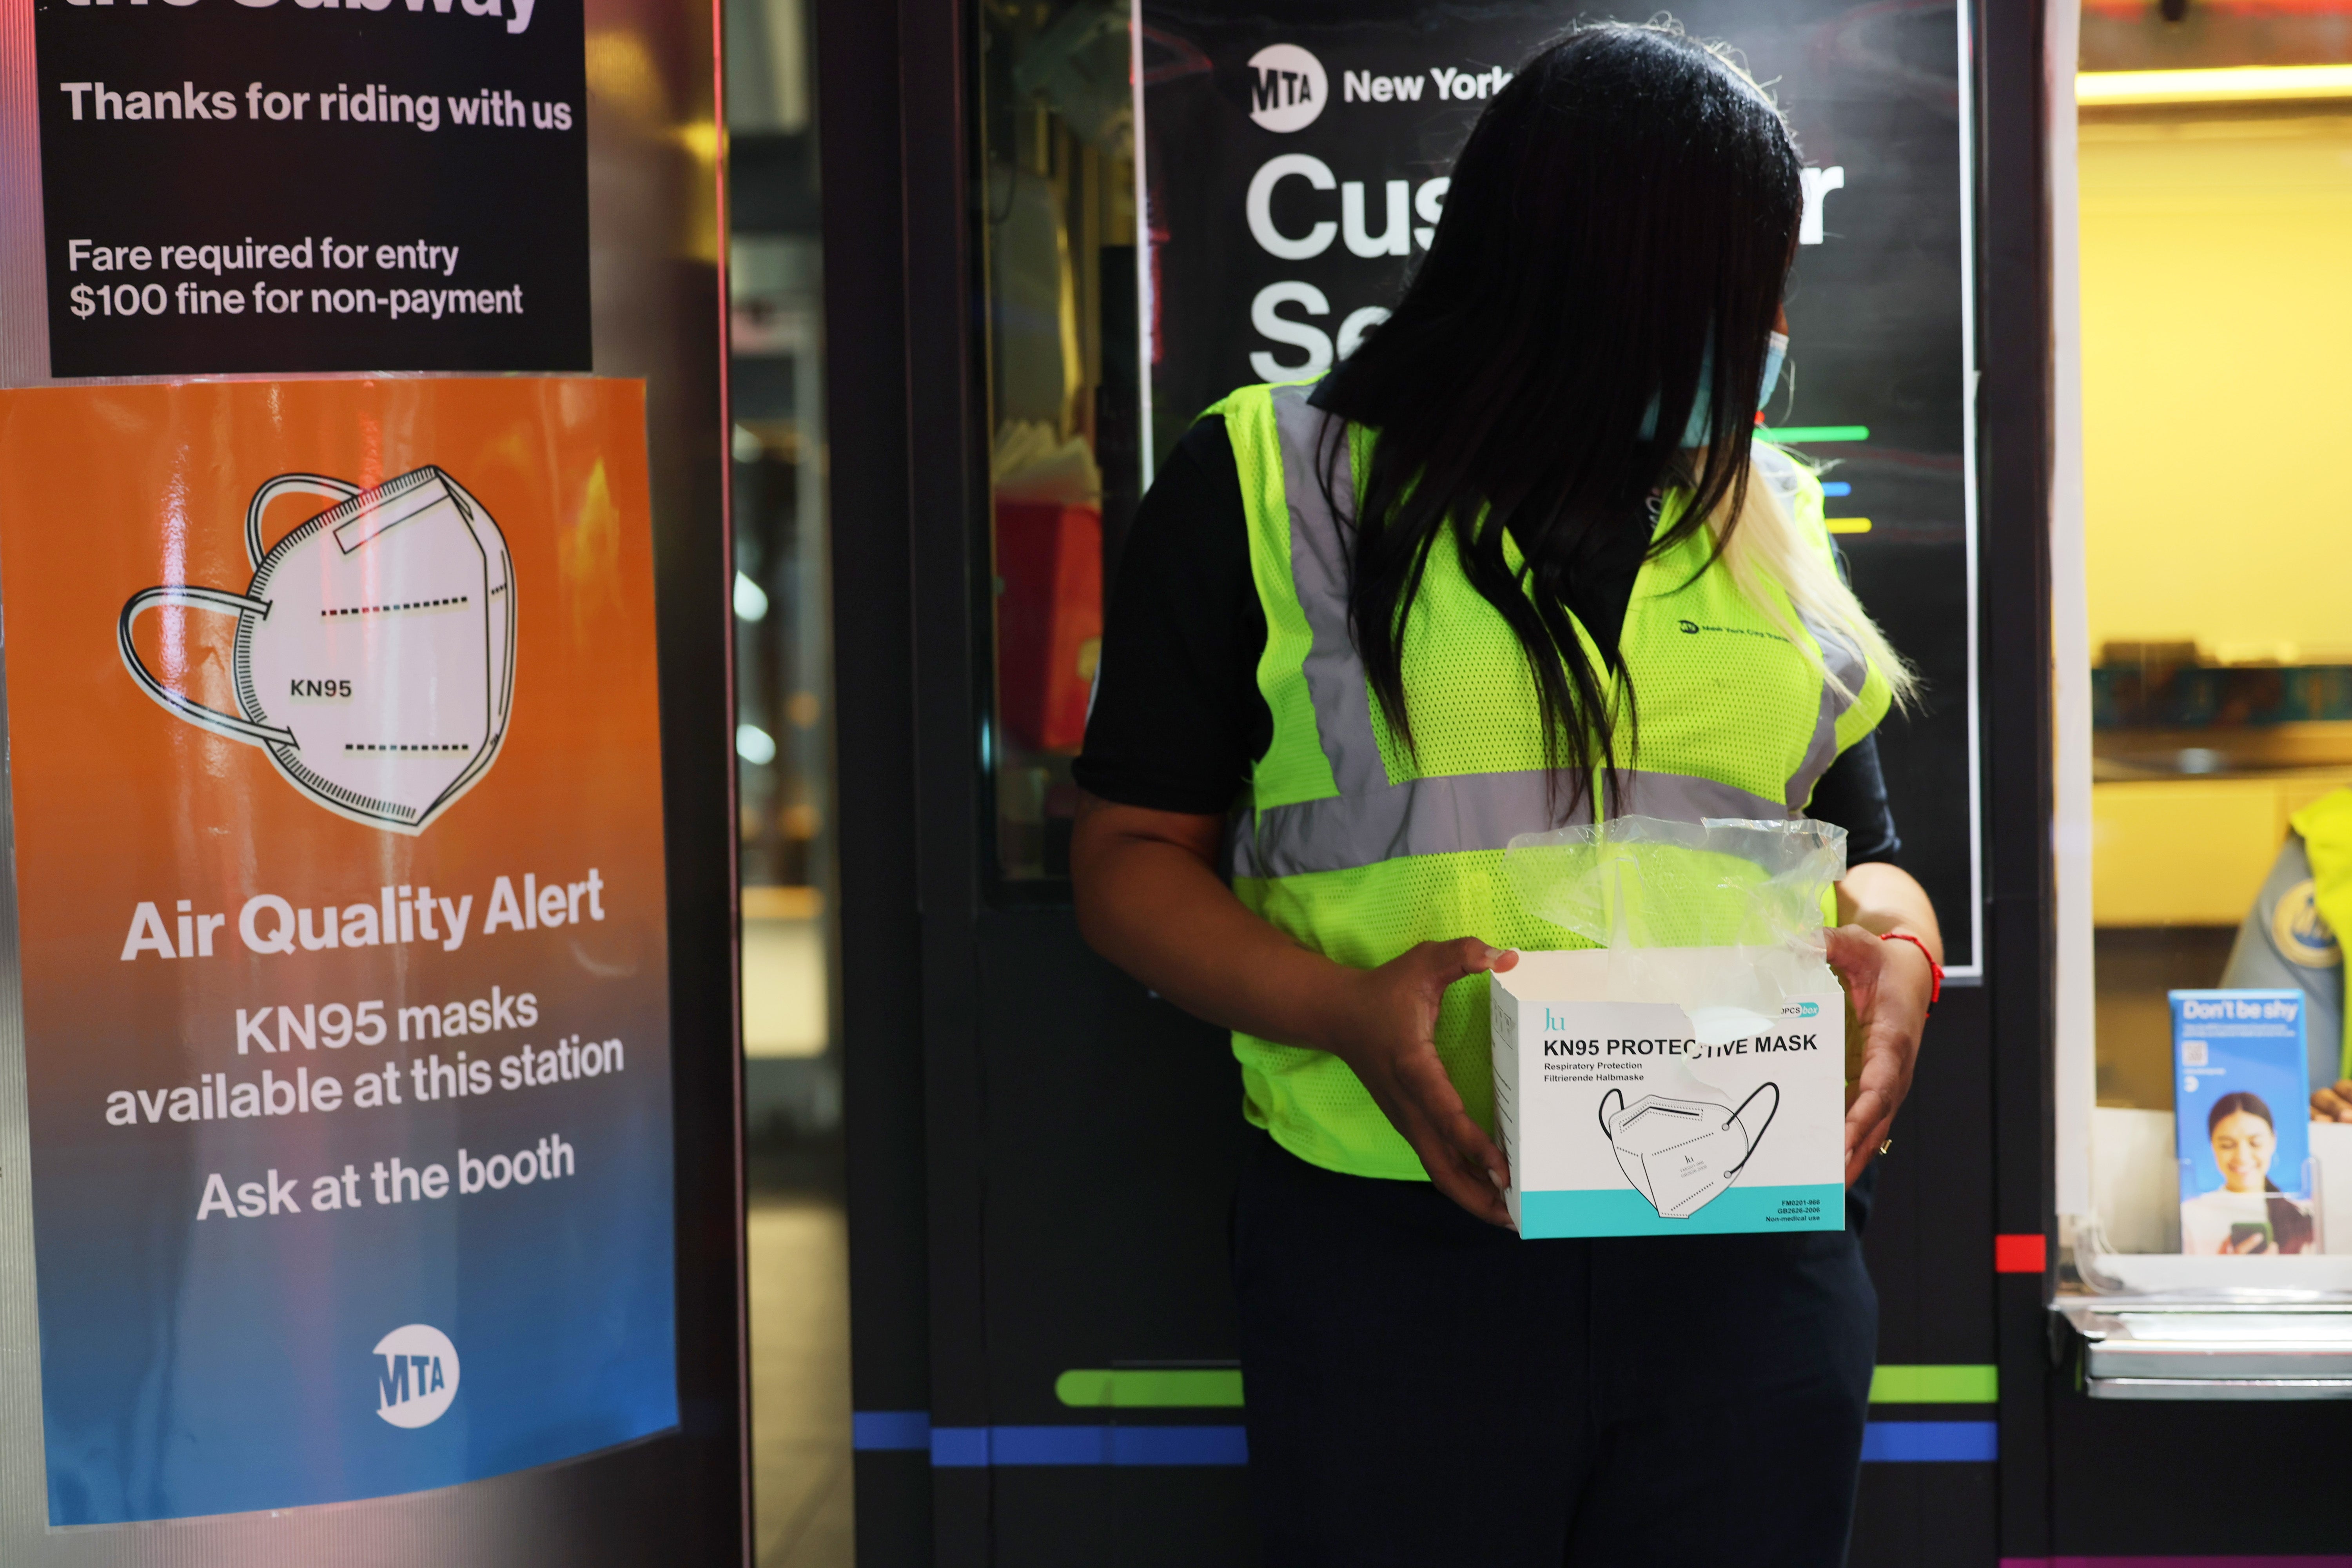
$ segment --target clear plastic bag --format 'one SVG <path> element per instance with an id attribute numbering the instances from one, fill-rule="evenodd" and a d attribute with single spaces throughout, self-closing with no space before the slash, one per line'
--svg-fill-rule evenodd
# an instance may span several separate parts
<path id="1" fill-rule="evenodd" d="M 1838 984 L 1825 960 L 1825 915 L 1832 885 L 1845 874 L 1846 832 L 1817 821 L 1708 818 L 1697 823 L 1633 816 L 1511 838 L 1503 861 L 1506 879 L 1526 910 L 1610 952 L 1609 999 L 1674 1004 L 1685 1008 L 1701 1042 L 1718 1045 L 1768 1029 L 1780 1016 L 1784 998 L 1835 991 Z"/>

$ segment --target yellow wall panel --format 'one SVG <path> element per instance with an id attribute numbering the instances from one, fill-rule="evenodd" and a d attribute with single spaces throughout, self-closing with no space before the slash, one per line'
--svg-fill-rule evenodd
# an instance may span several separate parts
<path id="1" fill-rule="evenodd" d="M 2244 658 L 2284 643 L 2306 662 L 2352 662 L 2352 493 L 2336 476 L 2352 406 L 2352 301 L 2345 258 L 2352 256 L 2352 115 L 2231 121 L 2088 121 L 2080 142 L 2081 280 L 2089 616 L 2094 650 L 2107 640 L 2198 640 L 2210 655 Z"/>
<path id="2" fill-rule="evenodd" d="M 2236 925 L 2243 919 L 2276 855 L 2284 833 L 2284 785 L 2264 779 L 2230 779 L 2104 783 L 2093 786 L 2093 898 L 2095 923 L 2102 926 Z"/>

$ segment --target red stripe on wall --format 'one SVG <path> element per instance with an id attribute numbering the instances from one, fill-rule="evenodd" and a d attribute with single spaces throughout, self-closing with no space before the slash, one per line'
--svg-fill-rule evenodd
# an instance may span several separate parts
<path id="1" fill-rule="evenodd" d="M 2000 1235 L 1995 1237 L 1995 1272 L 2040 1274 L 2046 1270 L 2046 1237 L 2039 1234 L 2025 1235 Z M 2192 1560 L 2178 1560 L 2186 1563 Z"/>

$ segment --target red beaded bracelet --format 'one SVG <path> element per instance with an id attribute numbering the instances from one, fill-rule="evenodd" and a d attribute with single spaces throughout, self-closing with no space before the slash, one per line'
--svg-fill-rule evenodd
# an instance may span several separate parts
<path id="1" fill-rule="evenodd" d="M 1910 942 L 1918 949 L 1930 963 L 1932 979 L 1930 1003 L 1931 1007 L 1940 1000 L 1940 992 L 1944 978 L 1944 970 L 1919 937 L 1907 932 L 1887 932 L 1880 934 L 1882 941 L 1898 941 Z"/>

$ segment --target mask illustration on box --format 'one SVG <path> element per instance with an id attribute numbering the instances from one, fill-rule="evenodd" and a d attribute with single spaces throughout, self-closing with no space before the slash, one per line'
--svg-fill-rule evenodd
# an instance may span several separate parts
<path id="1" fill-rule="evenodd" d="M 1612 1089 L 1601 1099 L 1598 1116 L 1622 1171 L 1664 1218 L 1687 1218 L 1733 1184 L 1776 1113 L 1780 1098 L 1777 1085 L 1767 1081 L 1735 1110 L 1719 1101 L 1686 1097 L 1649 1096 L 1627 1105 L 1622 1090 Z M 1769 1096 L 1757 1115 L 1759 1099 Z"/>
<path id="2" fill-rule="evenodd" d="M 157 585 L 132 595 L 120 614 L 119 650 L 131 678 L 156 702 L 190 724 L 264 749 L 286 781 L 329 811 L 365 825 L 416 835 L 490 769 L 507 731 L 513 688 L 516 627 L 512 569 L 503 536 L 480 503 L 438 467 L 425 466 L 368 489 L 322 476 L 289 473 L 268 479 L 256 493 L 247 513 L 247 549 L 255 572 L 246 593 L 190 584 Z M 210 610 L 237 617 L 230 668 L 236 712 L 221 711 L 166 685 L 138 656 L 132 632 L 140 613 L 161 605 Z M 336 501 L 264 551 L 263 514 L 278 496 L 316 496 Z"/>

